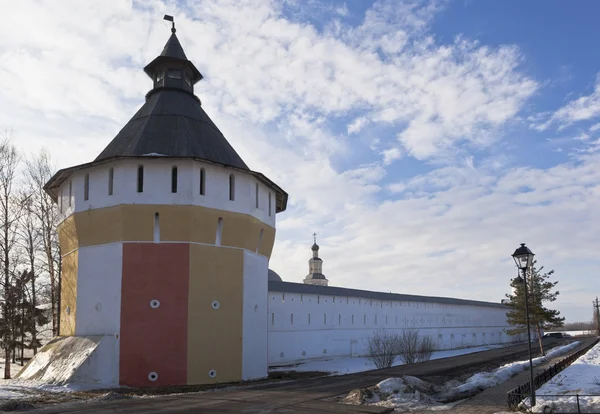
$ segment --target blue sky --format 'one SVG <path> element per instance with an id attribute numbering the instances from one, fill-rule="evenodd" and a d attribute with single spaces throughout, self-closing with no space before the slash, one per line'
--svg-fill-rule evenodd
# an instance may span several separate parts
<path id="1" fill-rule="evenodd" d="M 600 197 L 600 59 L 595 47 L 600 31 L 594 20 L 600 10 L 597 2 L 528 1 L 305 1 L 237 0 L 139 1 L 113 0 L 110 7 L 100 0 L 65 0 L 51 6 L 42 1 L 23 0 L 11 6 L 11 15 L 0 28 L 0 129 L 12 128 L 17 145 L 26 153 L 48 147 L 58 168 L 93 160 L 135 112 L 151 84 L 141 69 L 161 51 L 170 33 L 164 14 L 174 14 L 180 39 L 187 54 L 206 78 L 195 87 L 205 109 L 250 167 L 266 174 L 290 193 L 289 209 L 278 217 L 277 243 L 270 264 L 285 280 L 300 282 L 307 273 L 313 232 L 318 232 L 325 273 L 333 286 L 501 301 L 515 272 L 510 255 L 521 242 L 528 242 L 542 265 L 555 269 L 561 293 L 556 305 L 570 321 L 591 319 L 591 300 L 599 293 Z"/>

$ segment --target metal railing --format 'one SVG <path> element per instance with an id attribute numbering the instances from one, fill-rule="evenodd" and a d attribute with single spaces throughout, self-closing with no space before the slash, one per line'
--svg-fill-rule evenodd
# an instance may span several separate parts
<path id="1" fill-rule="evenodd" d="M 535 376 L 533 381 L 535 390 L 539 388 L 557 374 L 573 363 L 577 359 L 589 351 L 594 346 L 598 343 L 600 339 L 596 339 L 593 343 L 561 360 L 555 364 L 549 367 Z M 531 395 L 531 393 L 529 381 L 527 381 L 507 393 L 507 401 L 509 409 L 513 410 L 517 409 L 519 405 L 523 400 Z"/>
<path id="2" fill-rule="evenodd" d="M 535 394 L 538 399 L 536 406 L 542 406 L 542 413 L 547 414 L 559 414 L 580 413 L 584 412 L 589 413 L 593 412 L 596 413 L 600 412 L 600 407 L 591 412 L 585 405 L 587 405 L 586 397 L 600 397 L 600 394 Z M 559 400 L 556 404 L 553 400 Z M 529 409 L 530 407 L 525 407 Z"/>

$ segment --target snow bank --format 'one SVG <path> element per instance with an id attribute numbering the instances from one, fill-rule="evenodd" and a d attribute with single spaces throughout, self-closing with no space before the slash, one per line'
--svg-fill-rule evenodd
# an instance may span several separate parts
<path id="1" fill-rule="evenodd" d="M 369 404 L 393 408 L 399 411 L 440 410 L 449 410 L 460 401 L 457 400 L 468 397 L 482 390 L 502 383 L 518 373 L 528 368 L 529 360 L 519 361 L 504 365 L 490 372 L 481 372 L 469 377 L 463 385 L 454 380 L 450 381 L 442 386 L 431 384 L 411 376 L 403 376 L 384 380 L 370 388 L 353 391 L 342 401 L 349 404 Z M 551 349 L 545 357 L 537 358 L 533 360 L 534 365 L 538 365 L 560 355 L 567 353 L 579 345 L 579 341 L 567 345 Z M 455 401 L 452 403 L 444 403 L 447 401 Z M 600 380 L 600 372 L 597 372 L 598 377 Z"/>
<path id="2" fill-rule="evenodd" d="M 429 383 L 412 376 L 400 376 L 402 377 L 390 378 L 382 381 L 373 387 L 363 390 L 356 390 L 352 392 L 342 401 L 349 404 L 366 404 L 401 409 L 405 411 L 438 410 L 447 410 L 452 408 L 456 404 L 443 404 L 435 400 L 434 395 L 440 391 L 441 387 Z"/>
<path id="3" fill-rule="evenodd" d="M 504 365 L 491 372 L 484 372 L 478 373 L 468 378 L 464 384 L 456 388 L 457 393 L 463 393 L 475 390 L 482 390 L 499 384 L 504 382 L 515 375 L 529 367 L 529 360 L 524 361 L 518 361 Z M 546 356 L 532 359 L 533 365 L 537 366 L 551 359 L 561 355 L 567 353 L 581 344 L 578 340 L 567 345 L 551 349 Z"/>
<path id="4" fill-rule="evenodd" d="M 599 396 L 589 397 L 579 397 L 581 412 L 585 413 L 600 412 L 600 344 L 598 344 L 589 351 L 574 362 L 568 367 L 545 384 L 536 391 L 537 399 L 533 412 L 544 412 L 544 406 L 554 410 L 551 412 L 572 412 L 576 411 L 576 398 L 574 394 L 599 394 Z M 571 394 L 571 396 L 566 395 L 563 397 L 543 397 L 544 394 L 552 394 L 556 395 Z M 528 399 L 525 403 L 529 406 L 530 403 Z"/>

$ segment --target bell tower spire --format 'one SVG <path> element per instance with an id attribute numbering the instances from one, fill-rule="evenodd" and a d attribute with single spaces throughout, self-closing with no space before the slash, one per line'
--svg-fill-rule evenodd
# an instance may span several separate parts
<path id="1" fill-rule="evenodd" d="M 328 286 L 328 281 L 322 273 L 322 264 L 323 262 L 321 258 L 319 258 L 319 247 L 316 240 L 317 233 L 313 233 L 313 244 L 311 248 L 313 253 L 313 257 L 309 261 L 309 273 L 304 280 L 304 284 L 308 284 L 324 286 Z"/>

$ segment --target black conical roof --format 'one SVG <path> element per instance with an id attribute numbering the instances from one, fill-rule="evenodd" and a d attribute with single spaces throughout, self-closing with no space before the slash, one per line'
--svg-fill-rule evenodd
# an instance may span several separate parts
<path id="1" fill-rule="evenodd" d="M 275 209 L 276 213 L 286 210 L 288 196 L 286 192 L 266 177 L 262 173 L 250 170 L 202 108 L 200 101 L 193 93 L 193 85 L 202 79 L 202 75 L 186 56 L 173 28 L 172 33 L 163 50 L 164 51 L 143 69 L 154 82 L 154 88 L 146 96 L 146 101 L 137 112 L 93 162 L 83 164 L 59 170 L 44 186 L 45 191 L 57 202 L 61 186 L 76 171 L 98 166 L 118 159 L 142 157 L 156 157 L 160 156 L 191 159 L 211 162 L 246 171 L 275 192 Z M 182 71 L 183 77 L 169 76 L 170 70 Z"/>
<path id="2" fill-rule="evenodd" d="M 199 158 L 225 165 L 248 170 L 247 166 L 202 108 L 197 98 L 190 93 L 176 89 L 166 88 L 160 88 L 153 91 L 148 97 L 146 102 L 99 155 L 96 161 L 117 156 L 142 156 L 150 154 L 157 154 L 169 156 Z"/>
<path id="3" fill-rule="evenodd" d="M 225 165 L 247 170 L 247 166 L 201 107 L 200 100 L 188 90 L 180 88 L 157 86 L 147 94 L 145 103 L 94 161 L 98 161 L 117 156 L 142 156 L 150 154 L 158 154 L 167 156 L 199 158 Z M 160 55 L 144 69 L 148 73 L 153 73 L 156 68 L 175 60 L 177 65 L 183 65 L 197 72 L 197 70 L 187 58 L 175 33 L 173 32 Z M 197 80 L 203 78 L 198 71 Z"/>
<path id="4" fill-rule="evenodd" d="M 183 60 L 188 60 L 179 41 L 175 33 L 172 33 L 165 46 L 160 56 L 168 57 Z"/>

